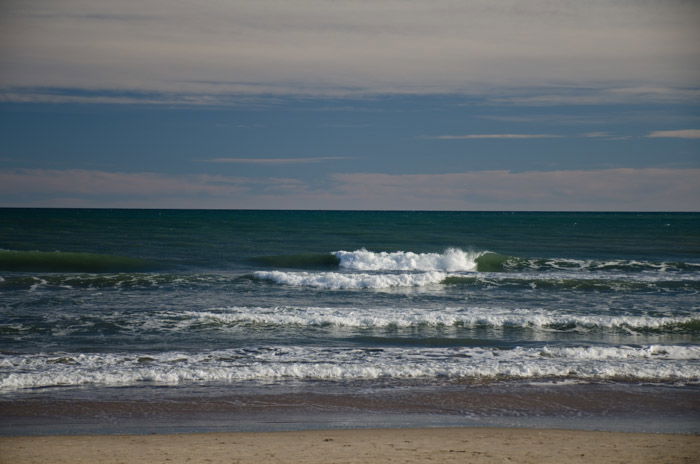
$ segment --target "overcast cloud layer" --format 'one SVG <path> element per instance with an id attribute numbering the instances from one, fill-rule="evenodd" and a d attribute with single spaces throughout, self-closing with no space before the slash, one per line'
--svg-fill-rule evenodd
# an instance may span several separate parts
<path id="1" fill-rule="evenodd" d="M 437 0 L 433 1 L 389 0 L 366 1 L 278 0 L 212 2 L 156 0 L 98 2 L 91 0 L 6 0 L 0 7 L 0 82 L 6 100 L 30 99 L 17 89 L 56 88 L 150 92 L 188 96 L 190 102 L 216 103 L 218 94 L 274 94 L 343 95 L 361 93 L 435 93 L 492 91 L 499 88 L 560 85 L 602 88 L 655 88 L 657 92 L 695 87 L 700 80 L 699 32 L 700 2 L 673 0 L 577 0 L 547 1 Z"/>
<path id="2" fill-rule="evenodd" d="M 700 1 L 688 0 L 202 0 L 0 0 L 0 206 L 333 209 L 567 210 L 698 211 L 700 201 Z"/>
<path id="3" fill-rule="evenodd" d="M 607 204 L 607 210 L 658 211 L 673 205 L 675 211 L 697 211 L 696 199 L 700 197 L 700 169 L 609 169 L 611 170 L 531 172 L 488 171 L 441 174 L 400 175 L 364 173 L 333 175 L 333 185 L 321 190 L 294 179 L 276 178 L 252 179 L 210 175 L 175 176 L 150 173 L 119 173 L 83 170 L 60 171 L 46 170 L 28 170 L 0 173 L 0 194 L 11 196 L 14 206 L 31 206 L 36 196 L 50 195 L 52 199 L 47 206 L 92 207 L 152 207 L 154 203 L 166 208 L 201 207 L 232 209 L 240 208 L 261 209 L 348 209 L 381 210 L 405 209 L 407 205 L 424 210 L 562 210 L 585 211 L 600 209 L 600 205 Z"/>

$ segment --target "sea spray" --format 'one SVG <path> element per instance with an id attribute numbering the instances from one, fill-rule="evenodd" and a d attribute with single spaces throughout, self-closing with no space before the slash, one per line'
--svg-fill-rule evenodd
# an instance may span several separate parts
<path id="1" fill-rule="evenodd" d="M 457 248 L 449 248 L 443 253 L 416 253 L 409 251 L 383 252 L 374 252 L 363 249 L 352 251 L 337 251 L 333 254 L 339 259 L 341 268 L 352 270 L 369 271 L 378 271 L 382 270 L 393 271 L 445 271 L 449 272 L 462 271 L 477 271 L 477 259 L 487 252 L 464 251 Z"/>

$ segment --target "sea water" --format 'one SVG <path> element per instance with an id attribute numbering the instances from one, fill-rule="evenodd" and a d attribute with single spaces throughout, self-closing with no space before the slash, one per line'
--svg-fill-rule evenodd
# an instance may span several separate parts
<path id="1" fill-rule="evenodd" d="M 661 391 L 696 391 L 700 382 L 700 213 L 575 213 L 130 210 L 42 209 L 1 209 L 0 214 L 0 399 L 15 400 L 41 395 L 59 398 L 152 398 L 155 390 L 159 396 L 212 398 L 239 392 L 352 392 L 360 389 L 460 389 L 470 385 L 497 385 L 506 390 L 518 385 L 563 384 L 633 387 L 652 384 Z"/>

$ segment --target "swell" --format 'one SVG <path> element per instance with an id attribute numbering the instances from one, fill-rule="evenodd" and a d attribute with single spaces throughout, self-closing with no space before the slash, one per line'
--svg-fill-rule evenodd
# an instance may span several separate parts
<path id="1" fill-rule="evenodd" d="M 340 265 L 340 259 L 331 253 L 306 253 L 304 254 L 280 255 L 262 256 L 251 258 L 252 262 L 259 265 L 271 267 L 313 269 L 336 268 Z"/>
<path id="2" fill-rule="evenodd" d="M 56 251 L 50 252 L 34 251 L 0 250 L 0 270 L 20 272 L 112 272 L 145 270 L 153 265 L 145 260 L 130 257 L 76 252 L 68 252 Z"/>
<path id="3" fill-rule="evenodd" d="M 0 277 L 0 290 L 45 290 L 100 289 L 161 289 L 177 287 L 193 287 L 198 286 L 221 285 L 244 280 L 247 278 L 224 275 L 208 274 L 176 274 L 154 273 L 119 273 L 63 274 L 50 274 L 26 275 Z"/>

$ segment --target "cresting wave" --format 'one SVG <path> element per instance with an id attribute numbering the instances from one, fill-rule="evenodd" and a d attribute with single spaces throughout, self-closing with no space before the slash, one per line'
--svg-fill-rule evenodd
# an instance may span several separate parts
<path id="1" fill-rule="evenodd" d="M 7 392 L 33 388 L 88 385 L 125 386 L 147 383 L 172 385 L 196 382 L 229 383 L 252 381 L 266 382 L 292 380 L 338 381 L 384 379 L 431 379 L 468 380 L 561 378 L 585 380 L 625 379 L 640 381 L 697 383 L 700 379 L 700 346 L 594 346 L 497 349 L 491 348 L 436 348 L 408 349 L 316 348 L 303 346 L 267 347 L 199 352 L 82 354 L 78 353 L 7 355 L 0 358 L 0 391 Z"/>
<path id="2" fill-rule="evenodd" d="M 292 268 L 337 268 L 349 270 L 368 271 L 440 271 L 444 272 L 465 271 L 478 271 L 485 272 L 502 270 L 502 266 L 510 257 L 486 251 L 465 251 L 458 248 L 448 248 L 442 253 L 417 253 L 409 251 L 381 252 L 368 251 L 364 248 L 352 251 L 336 251 L 328 253 L 264 256 L 253 258 L 253 262 L 271 267 Z"/>
<path id="3" fill-rule="evenodd" d="M 502 255 L 487 251 L 466 251 L 456 248 L 450 248 L 441 253 L 416 253 L 408 251 L 376 252 L 361 249 L 353 251 L 337 251 L 330 254 L 275 256 L 259 258 L 264 264 L 290 268 L 299 267 L 337 267 L 339 271 L 287 271 L 283 270 L 257 271 L 252 274 L 253 278 L 290 286 L 326 289 L 375 289 L 399 287 L 417 287 L 435 284 L 483 287 L 503 287 L 537 289 L 612 291 L 700 291 L 700 263 L 658 263 L 623 260 L 598 261 L 557 258 L 547 259 L 529 259 Z"/>
<path id="4" fill-rule="evenodd" d="M 477 271 L 479 266 L 479 260 L 488 254 L 494 254 L 487 252 L 464 251 L 456 248 L 449 248 L 443 253 L 417 253 L 401 251 L 393 252 L 373 252 L 363 249 L 352 251 L 337 251 L 333 254 L 338 258 L 340 268 L 363 271 L 445 271 L 449 272 L 462 271 Z"/>
<path id="5" fill-rule="evenodd" d="M 568 271 L 635 272 L 652 271 L 666 273 L 700 271 L 700 263 L 676 262 L 657 262 L 615 259 L 605 260 L 588 260 L 565 258 L 529 258 L 504 255 L 489 251 L 466 251 L 459 248 L 449 248 L 441 253 L 417 253 L 409 251 L 369 251 L 363 248 L 352 251 L 335 251 L 327 253 L 308 253 L 304 254 L 264 256 L 253 258 L 252 262 L 269 267 L 306 269 L 330 269 L 335 268 L 359 271 L 429 271 L 452 272 L 491 272 L 514 271 Z"/>

